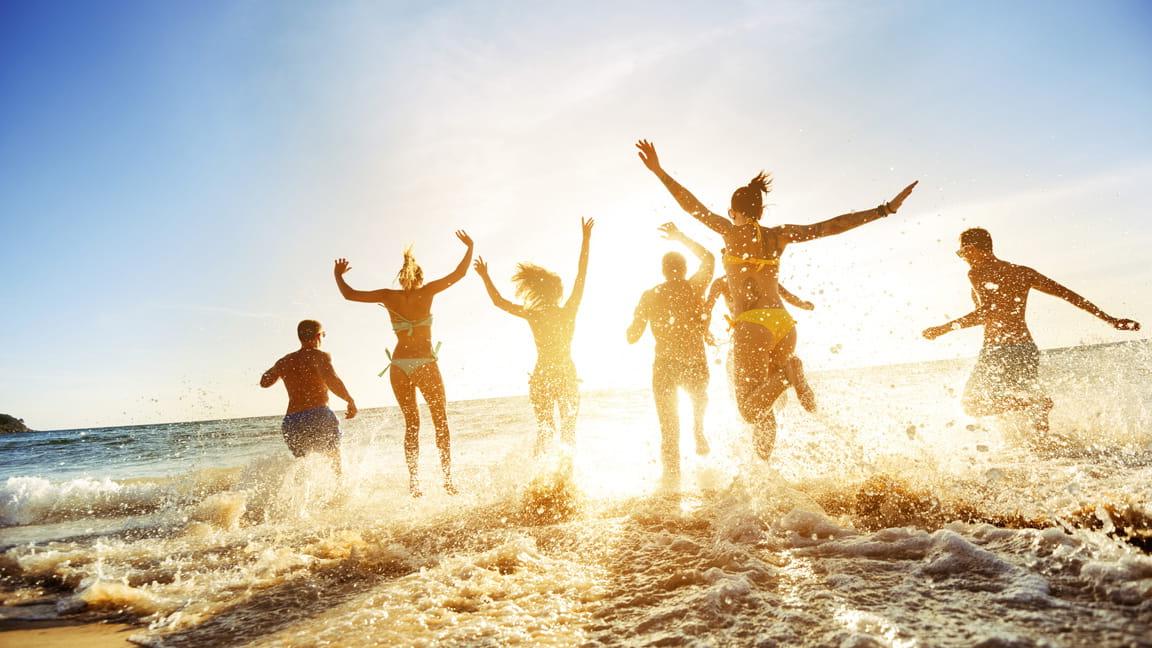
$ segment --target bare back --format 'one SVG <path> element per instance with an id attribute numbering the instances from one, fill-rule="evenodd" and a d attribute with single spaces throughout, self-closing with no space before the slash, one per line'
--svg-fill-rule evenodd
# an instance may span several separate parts
<path id="1" fill-rule="evenodd" d="M 283 357 L 276 362 L 271 371 L 284 382 L 289 398 L 289 402 L 286 415 L 328 405 L 328 377 L 334 374 L 330 356 L 326 352 L 316 349 L 301 349 Z"/>
<path id="2" fill-rule="evenodd" d="M 1032 343 L 1033 339 L 1027 326 L 1026 313 L 1028 295 L 1033 286 L 1036 273 L 1033 269 L 997 259 L 972 268 L 969 272 L 973 298 L 983 319 L 985 345 L 1008 345 Z"/>
<path id="3" fill-rule="evenodd" d="M 571 307 L 565 307 L 553 305 L 534 308 L 525 310 L 524 315 L 531 329 L 537 349 L 537 368 L 552 366 L 558 367 L 572 364 L 571 347 L 574 336 L 576 309 Z"/>
<path id="4" fill-rule="evenodd" d="M 788 242 L 777 227 L 763 227 L 756 223 L 749 223 L 744 225 L 733 225 L 723 234 L 725 243 L 724 266 L 735 313 L 761 308 L 782 308 L 783 304 L 778 289 L 779 260 Z"/>
<path id="5" fill-rule="evenodd" d="M 657 359 L 673 360 L 685 363 L 706 361 L 704 341 L 707 330 L 707 319 L 704 310 L 703 292 L 708 283 L 706 277 L 703 284 L 686 280 L 671 280 L 661 284 L 646 292 L 642 298 L 637 315 L 649 323 L 656 341 L 655 352 Z"/>
<path id="6" fill-rule="evenodd" d="M 431 357 L 433 351 L 431 325 L 433 299 L 437 293 L 425 286 L 412 290 L 385 290 L 380 303 L 388 310 L 389 316 L 397 337 L 397 344 L 393 354 L 394 358 L 408 358 Z"/>

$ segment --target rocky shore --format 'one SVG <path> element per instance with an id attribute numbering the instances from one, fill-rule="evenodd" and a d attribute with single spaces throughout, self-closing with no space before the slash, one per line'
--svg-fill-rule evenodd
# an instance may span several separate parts
<path id="1" fill-rule="evenodd" d="M 18 432 L 27 432 L 31 431 L 24 423 L 23 419 L 19 419 L 7 414 L 0 414 L 0 434 Z"/>

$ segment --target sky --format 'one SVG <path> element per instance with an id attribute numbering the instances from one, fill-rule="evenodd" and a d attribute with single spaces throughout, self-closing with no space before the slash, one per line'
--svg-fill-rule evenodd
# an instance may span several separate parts
<path id="1" fill-rule="evenodd" d="M 689 219 L 635 157 L 635 139 L 654 140 L 665 168 L 714 210 L 725 214 L 731 192 L 763 168 L 775 174 L 764 224 L 813 222 L 887 201 L 913 179 L 921 182 L 898 215 L 837 237 L 789 247 L 780 272 L 785 285 L 818 306 L 799 314 L 799 354 L 813 371 L 976 355 L 981 333 L 973 328 L 929 342 L 919 332 L 971 310 L 965 265 L 954 254 L 958 232 L 977 224 L 992 230 L 1001 257 L 1037 268 L 1115 314 L 1152 324 L 1152 227 L 1152 5 L 1146 2 L 778 2 L 268 2 L 0 2 L 0 298 L 6 309 L 7 341 L 0 349 L 0 408 L 40 430 L 277 414 L 287 402 L 282 389 L 259 389 L 259 375 L 294 347 L 297 320 L 319 318 L 328 330 L 325 347 L 361 408 L 396 404 L 386 381 L 377 377 L 395 340 L 383 309 L 342 300 L 331 276 L 333 258 L 350 258 L 349 284 L 360 289 L 394 287 L 403 249 L 410 243 L 429 278 L 449 273 L 464 251 L 452 231 L 467 229 L 506 296 L 516 262 L 533 261 L 557 271 L 570 287 L 580 243 L 579 217 L 596 218 L 587 288 L 573 351 L 585 389 L 644 387 L 650 381 L 651 337 L 629 347 L 623 335 L 641 292 L 660 281 L 659 258 L 675 245 L 660 239 L 655 227 L 669 220 L 715 251 L 720 238 Z M 493 308 L 472 272 L 435 301 L 435 332 L 449 399 L 524 394 L 535 354 L 527 324 Z M 1041 348 L 1135 339 L 1050 296 L 1032 298 L 1029 320 Z"/>

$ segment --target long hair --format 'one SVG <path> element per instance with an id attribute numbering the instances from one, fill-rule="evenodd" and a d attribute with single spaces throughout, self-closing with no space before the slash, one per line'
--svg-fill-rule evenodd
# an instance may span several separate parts
<path id="1" fill-rule="evenodd" d="M 412 246 L 408 246 L 404 251 L 403 256 L 403 264 L 397 275 L 398 281 L 403 289 L 408 290 L 418 288 L 422 285 L 424 280 L 422 268 L 417 263 L 414 256 Z"/>
<path id="2" fill-rule="evenodd" d="M 763 196 L 771 191 L 772 183 L 771 176 L 761 171 L 746 185 L 735 190 L 731 198 L 731 209 L 742 214 L 747 218 L 758 221 L 763 216 Z"/>
<path id="3" fill-rule="evenodd" d="M 516 286 L 516 295 L 524 300 L 525 305 L 530 309 L 538 307 L 558 304 L 563 294 L 563 287 L 561 278 L 556 274 L 538 265 L 527 263 L 520 263 L 512 279 Z"/>

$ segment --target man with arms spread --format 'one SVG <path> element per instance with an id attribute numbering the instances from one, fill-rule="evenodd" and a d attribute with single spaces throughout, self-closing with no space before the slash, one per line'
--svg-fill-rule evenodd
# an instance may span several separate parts
<path id="1" fill-rule="evenodd" d="M 346 418 L 351 419 L 356 415 L 357 409 L 343 382 L 336 374 L 329 355 L 319 349 L 325 333 L 320 322 L 313 320 L 303 320 L 298 325 L 297 332 L 301 345 L 300 349 L 281 358 L 261 377 L 260 385 L 265 388 L 270 387 L 282 378 L 289 396 L 288 408 L 282 423 L 282 433 L 289 448 L 295 457 L 302 457 L 311 452 L 319 452 L 330 458 L 338 475 L 341 471 L 339 424 L 335 414 L 327 407 L 329 389 L 347 403 Z"/>
<path id="2" fill-rule="evenodd" d="M 680 477 L 679 440 L 680 433 L 677 388 L 684 387 L 693 402 L 696 450 L 699 455 L 708 454 L 708 444 L 703 431 L 703 418 L 707 403 L 708 365 L 704 347 L 707 330 L 707 320 L 703 298 L 714 271 L 714 257 L 704 247 L 687 237 L 672 222 L 659 227 L 666 239 L 678 241 L 688 247 L 700 261 L 699 270 L 686 279 L 686 260 L 680 253 L 670 252 L 663 257 L 663 271 L 666 281 L 645 292 L 636 309 L 633 321 L 626 334 L 630 344 L 638 341 L 649 323 L 656 341 L 652 385 L 662 437 L 661 448 L 665 483 L 675 483 Z"/>
<path id="3" fill-rule="evenodd" d="M 1034 441 L 1040 442 L 1049 430 L 1048 415 L 1053 405 L 1037 381 L 1039 352 L 1028 328 L 1025 317 L 1029 291 L 1033 289 L 1058 297 L 1105 321 L 1118 330 L 1140 330 L 1139 322 L 1110 316 L 1081 296 L 1031 268 L 1006 262 L 994 256 L 991 233 L 978 227 L 962 232 L 957 254 L 971 266 L 969 273 L 975 310 L 951 322 L 926 329 L 922 334 L 930 340 L 953 330 L 975 326 L 984 326 L 983 347 L 964 392 L 963 405 L 969 416 L 997 415 L 1010 411 L 1024 411 L 1040 436 Z"/>

